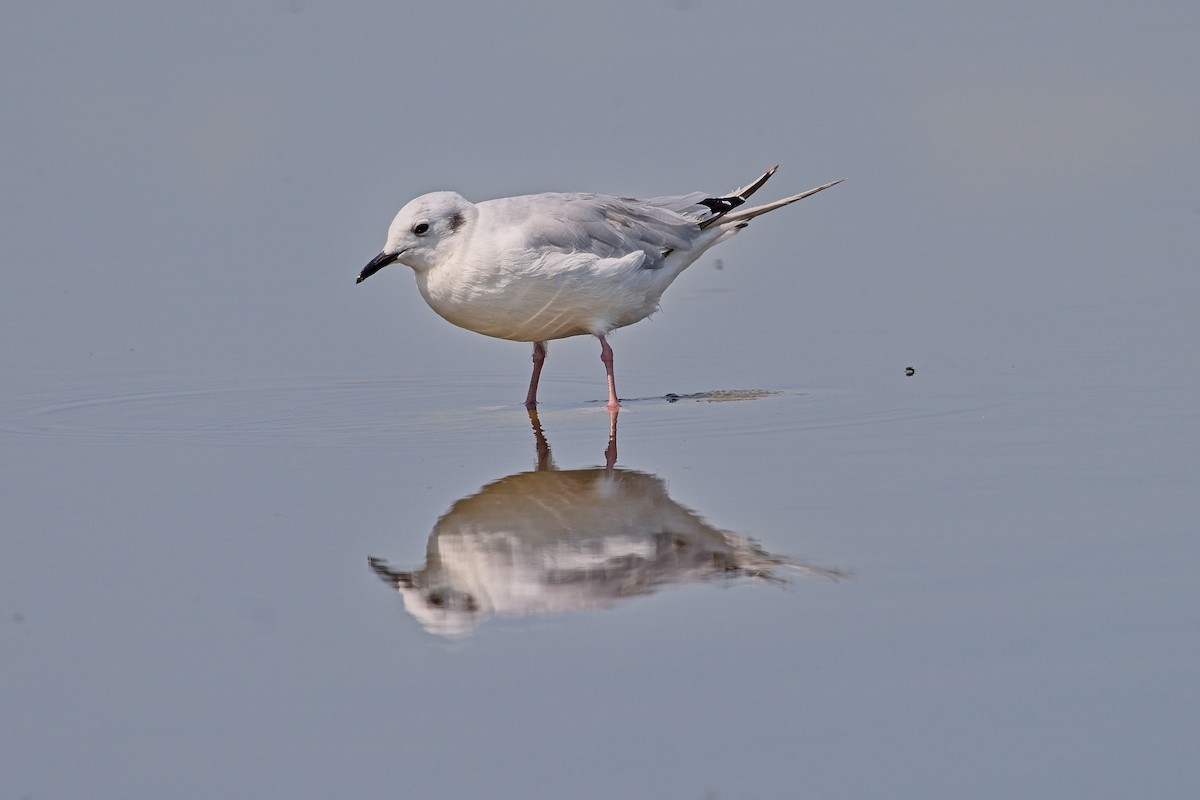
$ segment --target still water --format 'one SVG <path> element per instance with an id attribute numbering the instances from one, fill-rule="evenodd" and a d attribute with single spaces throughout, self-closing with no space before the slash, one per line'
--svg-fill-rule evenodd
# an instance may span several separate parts
<path id="1" fill-rule="evenodd" d="M 1031 372 L 1016 392 L 987 374 L 920 368 L 910 377 L 900 365 L 859 386 L 792 386 L 651 394 L 628 401 L 616 421 L 603 408 L 595 375 L 583 368 L 547 384 L 553 400 L 532 417 L 519 405 L 524 375 L 198 377 L 119 368 L 73 380 L 32 380 L 3 399 L 7 555 L 3 567 L 6 751 L 23 766 L 3 779 L 14 796 L 38 786 L 35 796 L 309 797 L 386 792 L 428 797 L 1117 796 L 1179 764 L 1194 746 L 1196 695 L 1193 584 L 1195 503 L 1184 472 L 1193 456 L 1165 423 L 1187 407 L 1161 396 L 1157 413 L 1131 422 L 1126 411 L 1142 389 L 1074 386 L 1049 372 Z M 658 381 L 669 391 L 699 366 L 687 363 Z"/>

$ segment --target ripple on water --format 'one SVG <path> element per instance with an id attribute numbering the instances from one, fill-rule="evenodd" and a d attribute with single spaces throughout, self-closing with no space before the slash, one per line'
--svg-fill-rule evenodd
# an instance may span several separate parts
<path id="1" fill-rule="evenodd" d="M 11 435 L 106 441 L 190 441 L 229 445 L 252 445 L 275 441 L 338 446 L 406 440 L 415 434 L 480 433 L 529 424 L 521 404 L 489 405 L 474 404 L 471 398 L 520 396 L 510 376 L 438 376 L 434 378 L 281 377 L 209 380 L 194 377 L 134 379 L 63 387 L 12 397 L 0 417 L 0 429 Z M 740 389 L 634 398 L 622 401 L 632 423 L 650 426 L 657 435 L 731 435 L 894 423 L 917 418 L 964 413 L 973 409 L 894 405 L 891 398 L 828 390 L 794 390 Z M 538 408 L 544 420 L 605 414 L 602 402 L 584 402 L 563 406 L 545 402 Z M 741 409 L 735 414 L 716 413 L 729 404 Z"/>
<path id="2" fill-rule="evenodd" d="M 384 439 L 420 429 L 468 430 L 500 424 L 493 407 L 464 406 L 459 399 L 498 379 L 487 377 L 467 379 L 278 377 L 274 378 L 206 380 L 197 378 L 128 380 L 119 384 L 77 385 L 27 394 L 13 399 L 0 422 L 8 434 L 83 440 L 169 440 L 251 445 L 277 439 L 336 445 Z"/>

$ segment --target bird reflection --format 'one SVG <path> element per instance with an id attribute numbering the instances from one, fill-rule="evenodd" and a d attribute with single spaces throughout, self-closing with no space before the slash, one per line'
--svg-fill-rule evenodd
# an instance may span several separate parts
<path id="1" fill-rule="evenodd" d="M 624 598 L 651 594 L 664 586 L 743 578 L 783 584 L 780 569 L 791 569 L 836 580 L 846 573 L 772 555 L 748 538 L 712 527 L 694 512 L 670 499 L 664 479 L 644 472 L 616 468 L 616 415 L 611 416 L 605 468 L 558 470 L 535 410 L 529 411 L 538 451 L 537 469 L 500 478 L 457 502 L 438 520 L 427 544 L 425 567 L 415 570 L 395 570 L 380 558 L 368 559 L 376 574 L 400 592 L 406 609 L 431 633 L 454 637 L 469 635 L 489 616 L 545 615 L 609 607 Z"/>

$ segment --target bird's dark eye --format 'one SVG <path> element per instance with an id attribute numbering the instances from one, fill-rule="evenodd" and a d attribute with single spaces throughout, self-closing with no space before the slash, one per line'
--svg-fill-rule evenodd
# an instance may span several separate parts
<path id="1" fill-rule="evenodd" d="M 426 223 L 421 222 L 414 226 L 412 230 L 414 234 L 420 236 L 426 234 L 428 231 L 430 226 Z"/>

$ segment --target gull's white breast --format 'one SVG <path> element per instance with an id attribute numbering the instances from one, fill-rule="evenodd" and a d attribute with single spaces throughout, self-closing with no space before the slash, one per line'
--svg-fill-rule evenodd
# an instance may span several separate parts
<path id="1" fill-rule="evenodd" d="M 591 253 L 566 253 L 550 250 L 534 253 L 520 249 L 496 250 L 494 258 L 453 259 L 417 276 L 418 288 L 432 309 L 451 323 L 488 336 L 519 341 L 542 341 L 584 334 L 600 335 L 650 316 L 669 282 L 667 270 L 644 269 L 645 253 L 639 251 L 617 258 L 601 258 Z"/>

